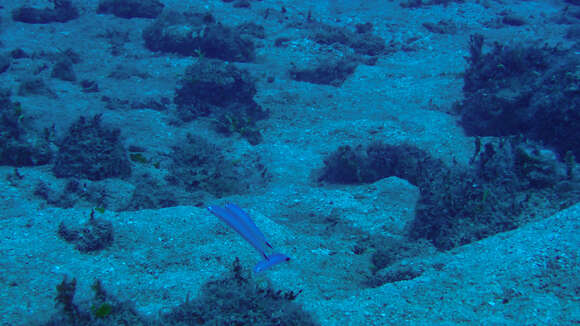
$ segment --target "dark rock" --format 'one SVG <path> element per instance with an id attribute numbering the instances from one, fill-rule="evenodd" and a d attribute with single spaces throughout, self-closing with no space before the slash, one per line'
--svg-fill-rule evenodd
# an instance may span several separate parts
<path id="1" fill-rule="evenodd" d="M 98 13 L 112 14 L 121 18 L 155 18 L 159 16 L 163 10 L 164 4 L 156 0 L 101 0 L 98 7 L 97 12 Z"/>

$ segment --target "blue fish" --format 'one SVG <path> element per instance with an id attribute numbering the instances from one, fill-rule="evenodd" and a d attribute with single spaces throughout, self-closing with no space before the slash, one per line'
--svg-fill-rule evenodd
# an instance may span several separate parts
<path id="1" fill-rule="evenodd" d="M 290 257 L 281 253 L 267 254 L 267 248 L 274 249 L 266 239 L 263 233 L 258 228 L 246 212 L 234 203 L 227 203 L 224 207 L 216 206 L 209 206 L 207 209 L 213 214 L 230 226 L 236 231 L 249 243 L 255 248 L 264 259 L 257 264 L 254 268 L 254 272 L 258 273 L 268 269 L 280 263 L 285 262 L 290 260 Z"/>

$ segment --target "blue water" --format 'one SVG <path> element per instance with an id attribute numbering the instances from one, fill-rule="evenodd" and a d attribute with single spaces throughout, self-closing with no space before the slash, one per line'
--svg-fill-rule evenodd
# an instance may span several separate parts
<path id="1" fill-rule="evenodd" d="M 579 217 L 580 176 L 580 3 L 576 1 L 453 1 L 429 0 L 359 1 L 233 1 L 40 0 L 0 2 L 0 317 L 3 325 L 572 325 L 580 323 Z"/>

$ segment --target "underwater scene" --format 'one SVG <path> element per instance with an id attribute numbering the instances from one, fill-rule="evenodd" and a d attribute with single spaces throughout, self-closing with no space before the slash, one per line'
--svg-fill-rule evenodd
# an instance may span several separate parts
<path id="1" fill-rule="evenodd" d="M 0 0 L 0 326 L 33 325 L 160 325 L 297 325 L 580 325 L 580 0 L 35 0 Z"/>

